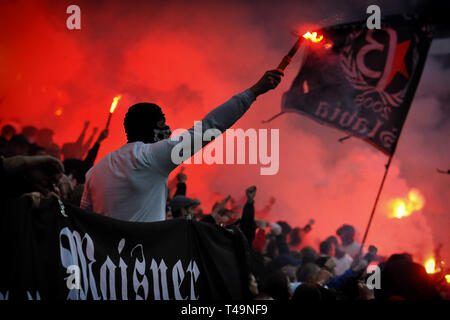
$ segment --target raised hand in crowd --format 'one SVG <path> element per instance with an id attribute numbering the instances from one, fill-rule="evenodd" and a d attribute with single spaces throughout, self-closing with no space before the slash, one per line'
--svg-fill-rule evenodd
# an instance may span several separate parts
<path id="1" fill-rule="evenodd" d="M 246 189 L 247 202 L 252 203 L 253 203 L 256 193 L 256 186 L 252 186 Z"/>
<path id="2" fill-rule="evenodd" d="M 215 215 L 216 214 L 220 211 L 224 209 L 228 201 L 230 200 L 231 196 L 229 195 L 226 197 L 221 201 L 214 206 L 212 213 L 213 214 Z"/>
<path id="3" fill-rule="evenodd" d="M 254 92 L 257 96 L 277 87 L 281 80 L 281 78 L 285 74 L 279 70 L 270 70 L 265 72 L 265 73 L 257 83 L 250 88 L 250 90 Z"/>
<path id="4" fill-rule="evenodd" d="M 103 129 L 105 130 L 102 130 L 96 142 L 98 144 L 100 144 L 103 140 L 107 138 L 109 134 L 109 130 L 107 129 Z M 94 129 L 96 129 L 95 127 Z"/>
<path id="5" fill-rule="evenodd" d="M 178 183 L 186 183 L 187 177 L 187 175 L 183 173 L 179 173 L 177 176 L 177 179 Z"/>

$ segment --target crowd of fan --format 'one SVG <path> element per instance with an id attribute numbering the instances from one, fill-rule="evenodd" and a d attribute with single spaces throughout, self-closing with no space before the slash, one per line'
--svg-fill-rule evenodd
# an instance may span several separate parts
<path id="1" fill-rule="evenodd" d="M 245 190 L 246 201 L 242 207 L 230 204 L 232 200 L 229 196 L 214 205 L 210 214 L 205 214 L 201 208 L 199 200 L 187 197 L 187 177 L 182 168 L 175 178 L 169 182 L 166 215 L 166 219 L 192 219 L 225 227 L 232 225 L 238 226 L 248 242 L 250 275 L 249 280 L 249 289 L 255 300 L 275 299 L 281 300 L 322 301 L 345 300 L 389 300 L 398 299 L 427 300 L 450 299 L 450 289 L 442 274 L 427 274 L 423 266 L 413 261 L 412 256 L 406 253 L 392 255 L 388 258 L 379 256 L 375 246 L 370 246 L 364 251 L 355 240 L 355 229 L 350 225 L 344 225 L 338 228 L 335 235 L 331 235 L 320 243 L 317 249 L 302 244 L 313 228 L 314 220 L 310 220 L 306 226 L 293 228 L 285 221 L 272 222 L 255 219 L 255 206 L 256 186 L 251 186 Z M 13 182 L 8 184 L 8 188 L 2 191 L 2 196 L 30 196 L 37 207 L 42 197 L 55 196 L 79 206 L 86 172 L 92 167 L 101 143 L 108 136 L 108 130 L 103 130 L 91 148 L 89 149 L 97 130 L 93 130 L 92 136 L 85 142 L 83 141 L 90 122 L 86 122 L 78 139 L 74 142 L 64 144 L 61 149 L 53 140 L 53 133 L 50 129 L 27 126 L 18 134 L 13 126 L 7 125 L 3 126 L 0 139 L 0 155 L 3 179 L 14 175 Z M 378 266 L 377 270 L 370 272 L 369 264 Z"/>
<path id="2" fill-rule="evenodd" d="M 255 219 L 255 204 L 256 186 L 248 187 L 245 192 L 247 200 L 240 213 L 239 206 L 226 204 L 231 200 L 229 196 L 214 205 L 211 214 L 204 214 L 199 200 L 186 197 L 187 185 L 187 175 L 182 171 L 169 184 L 173 197 L 169 194 L 166 219 L 185 218 L 216 224 L 220 226 L 237 225 L 245 235 L 250 249 L 250 269 L 249 288 L 256 300 L 274 299 L 279 300 L 322 301 L 345 300 L 429 300 L 450 299 L 450 287 L 444 277 L 444 270 L 433 275 L 428 274 L 423 266 L 414 262 L 412 256 L 407 253 L 395 254 L 387 258 L 379 255 L 376 247 L 371 245 L 365 250 L 361 250 L 361 245 L 355 241 L 355 230 L 353 226 L 345 224 L 338 228 L 335 235 L 331 235 L 320 243 L 317 249 L 301 244 L 311 231 L 314 220 L 310 220 L 306 226 L 292 228 L 287 221 L 270 222 Z"/>

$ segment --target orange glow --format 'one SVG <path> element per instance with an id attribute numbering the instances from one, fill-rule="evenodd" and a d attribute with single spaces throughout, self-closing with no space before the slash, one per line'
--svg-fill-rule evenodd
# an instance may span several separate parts
<path id="1" fill-rule="evenodd" d="M 58 108 L 55 112 L 56 117 L 57 116 L 61 116 L 62 114 L 62 108 Z"/>
<path id="2" fill-rule="evenodd" d="M 118 102 L 121 98 L 121 95 L 117 95 L 119 96 L 114 97 L 110 110 L 110 113 L 113 113 L 117 106 Z"/>
<path id="3" fill-rule="evenodd" d="M 421 210 L 424 206 L 425 200 L 424 196 L 417 189 L 413 189 L 409 191 L 407 198 L 396 198 L 390 201 L 389 205 L 391 209 L 390 217 L 400 219 L 409 216 L 415 211 Z"/>
<path id="4" fill-rule="evenodd" d="M 425 263 L 425 267 L 426 271 L 428 274 L 432 274 L 436 272 L 435 267 L 435 262 L 434 258 L 429 258 Z"/>
<path id="5" fill-rule="evenodd" d="M 326 49 L 330 49 L 332 46 L 332 44 L 331 43 L 327 43 L 324 45 Z"/>
<path id="6" fill-rule="evenodd" d="M 445 277 L 447 283 L 450 283 L 450 274 L 446 274 Z"/>
<path id="7" fill-rule="evenodd" d="M 310 39 L 311 41 L 316 43 L 321 41 L 323 39 L 323 35 L 319 35 L 321 36 L 317 37 L 317 32 L 310 33 L 309 31 L 302 35 L 306 39 Z"/>

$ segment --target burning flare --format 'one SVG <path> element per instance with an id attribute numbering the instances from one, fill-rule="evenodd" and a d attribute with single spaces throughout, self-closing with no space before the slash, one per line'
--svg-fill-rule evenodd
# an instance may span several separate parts
<path id="1" fill-rule="evenodd" d="M 429 258 L 425 263 L 425 267 L 426 271 L 428 274 L 432 274 L 436 272 L 435 267 L 436 266 L 435 259 L 433 258 Z"/>
<path id="2" fill-rule="evenodd" d="M 312 33 L 308 31 L 304 35 L 303 33 L 303 37 L 306 39 L 310 39 L 310 40 L 315 43 L 319 42 L 323 39 L 323 35 L 319 35 L 321 36 L 317 37 L 317 32 L 312 32 Z"/>
<path id="3" fill-rule="evenodd" d="M 407 198 L 396 198 L 390 201 L 389 205 L 391 209 L 390 217 L 400 219 L 406 217 L 410 215 L 415 211 L 421 210 L 424 206 L 425 202 L 425 199 L 418 189 L 413 189 L 409 191 Z"/>
<path id="4" fill-rule="evenodd" d="M 112 114 L 117 106 L 118 102 L 121 98 L 121 95 L 117 95 L 119 96 L 114 97 L 113 101 L 111 105 L 110 112 Z"/>
<path id="5" fill-rule="evenodd" d="M 450 274 L 446 274 L 445 277 L 447 283 L 450 283 Z"/>

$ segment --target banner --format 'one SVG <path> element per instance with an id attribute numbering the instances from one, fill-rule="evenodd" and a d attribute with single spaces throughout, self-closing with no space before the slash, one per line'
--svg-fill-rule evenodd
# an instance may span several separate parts
<path id="1" fill-rule="evenodd" d="M 304 62 L 290 89 L 283 95 L 282 112 L 298 112 L 322 123 L 344 131 L 350 135 L 362 138 L 389 156 L 393 153 L 408 112 L 423 69 L 432 34 L 420 25 L 398 20 L 396 24 L 377 30 L 370 30 L 365 27 L 365 23 L 340 25 L 323 29 L 324 41 L 304 47 Z"/>
<path id="2" fill-rule="evenodd" d="M 0 246 L 2 257 L 0 268 L 0 299 L 17 300 L 205 300 L 248 299 L 248 255 L 245 237 L 237 228 L 229 229 L 206 223 L 181 219 L 150 223 L 126 222 L 87 212 L 54 199 L 44 202 L 39 209 L 32 209 L 28 198 L 22 198 L 11 202 L 1 210 L 0 223 Z"/>

